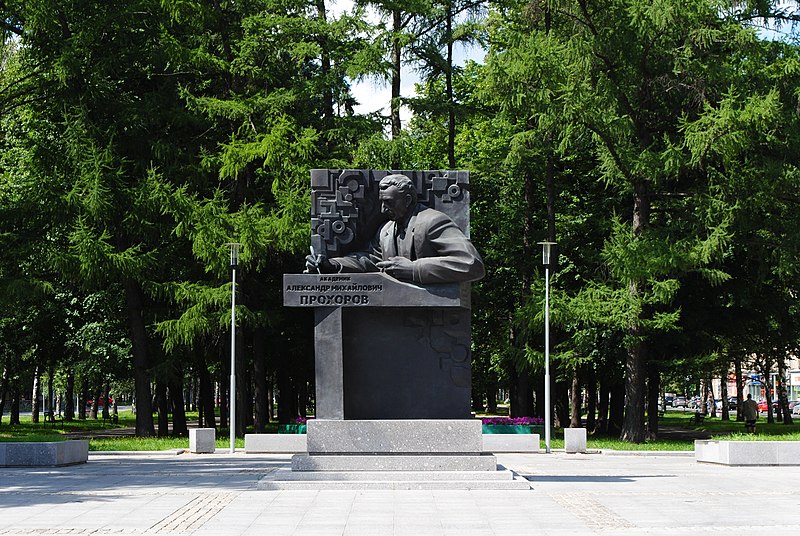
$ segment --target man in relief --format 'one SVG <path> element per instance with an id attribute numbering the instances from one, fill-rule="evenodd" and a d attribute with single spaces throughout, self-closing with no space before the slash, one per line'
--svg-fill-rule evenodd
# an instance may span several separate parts
<path id="1" fill-rule="evenodd" d="M 307 271 L 316 271 L 320 273 L 384 272 L 398 280 L 420 284 L 432 284 L 476 281 L 485 275 L 483 262 L 477 250 L 450 217 L 441 212 L 418 203 L 415 186 L 407 176 L 399 174 L 385 176 L 379 183 L 379 197 L 382 212 L 391 218 L 378 232 L 372 240 L 368 251 L 329 259 L 323 255 L 311 255 L 306 258 Z"/>

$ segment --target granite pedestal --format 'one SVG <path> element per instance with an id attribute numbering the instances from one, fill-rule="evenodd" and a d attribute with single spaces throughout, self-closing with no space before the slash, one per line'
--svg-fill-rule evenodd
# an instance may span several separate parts
<path id="1" fill-rule="evenodd" d="M 422 286 L 401 282 L 383 273 L 359 274 L 293 274 L 284 276 L 284 305 L 315 308 L 315 359 L 317 419 L 307 421 L 307 453 L 293 456 L 292 469 L 279 471 L 259 481 L 259 489 L 530 489 L 529 482 L 498 466 L 493 455 L 484 453 L 480 420 L 470 418 L 470 396 L 471 392 L 469 284 L 450 284 Z"/>

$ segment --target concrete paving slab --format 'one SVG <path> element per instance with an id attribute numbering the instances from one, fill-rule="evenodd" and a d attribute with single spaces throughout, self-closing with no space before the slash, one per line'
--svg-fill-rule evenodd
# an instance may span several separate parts
<path id="1" fill-rule="evenodd" d="M 497 462 L 532 481 L 533 490 L 350 490 L 258 491 L 257 481 L 279 468 L 290 468 L 290 455 L 149 453 L 120 455 L 90 454 L 88 464 L 43 470 L 31 468 L 0 468 L 0 535 L 101 534 L 156 534 L 176 536 L 298 535 L 381 535 L 536 536 L 725 534 L 753 536 L 800 533 L 797 492 L 800 467 L 732 467 L 697 463 L 686 455 L 536 454 L 499 454 Z"/>

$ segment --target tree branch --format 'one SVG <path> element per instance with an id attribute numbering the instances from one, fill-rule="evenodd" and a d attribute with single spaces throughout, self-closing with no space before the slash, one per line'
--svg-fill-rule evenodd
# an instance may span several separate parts
<path id="1" fill-rule="evenodd" d="M 618 153 L 607 133 L 602 132 L 600 129 L 589 123 L 584 121 L 583 123 L 585 127 L 597 135 L 602 140 L 612 157 L 618 168 L 628 180 L 632 181 L 633 178 L 630 172 L 624 164 L 623 160 Z"/>

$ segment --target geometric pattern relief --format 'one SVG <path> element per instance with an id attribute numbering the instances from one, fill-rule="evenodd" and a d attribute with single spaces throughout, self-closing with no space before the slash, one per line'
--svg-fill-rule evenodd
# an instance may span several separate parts
<path id="1" fill-rule="evenodd" d="M 468 237 L 469 229 L 469 172 L 461 170 L 452 171 L 430 170 L 425 171 L 407 170 L 364 170 L 316 169 L 311 172 L 312 201 L 311 212 L 311 245 L 317 254 L 333 257 L 364 249 L 382 224 L 386 221 L 380 210 L 378 198 L 378 183 L 385 176 L 394 173 L 403 173 L 414 182 L 420 203 L 448 214 Z"/>

